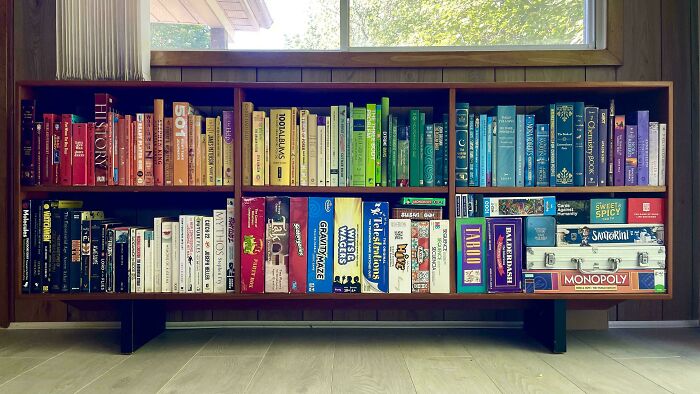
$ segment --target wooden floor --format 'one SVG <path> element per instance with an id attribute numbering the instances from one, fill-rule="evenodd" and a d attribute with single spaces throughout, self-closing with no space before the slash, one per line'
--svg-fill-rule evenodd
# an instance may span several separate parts
<path id="1" fill-rule="evenodd" d="M 517 330 L 407 329 L 237 329 L 169 330 L 131 356 L 119 355 L 117 331 L 63 330 L 0 330 L 0 393 L 96 393 L 119 392 L 142 393 L 295 393 L 363 392 L 392 393 L 448 393 L 459 392 L 492 393 L 548 392 L 567 393 L 586 392 L 687 393 L 700 391 L 700 329 L 620 330 L 569 333 L 567 355 L 553 355 Z"/>

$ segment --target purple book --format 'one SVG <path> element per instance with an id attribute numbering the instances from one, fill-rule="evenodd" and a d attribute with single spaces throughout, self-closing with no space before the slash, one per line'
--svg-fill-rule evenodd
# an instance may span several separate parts
<path id="1" fill-rule="evenodd" d="M 487 219 L 488 237 L 488 250 L 487 254 L 488 274 L 488 292 L 521 292 L 522 262 L 522 218 L 514 218 L 502 219 Z"/>
<path id="2" fill-rule="evenodd" d="M 612 147 L 614 151 L 614 186 L 625 186 L 625 141 L 626 143 L 625 134 L 625 119 L 624 115 L 616 115 L 614 119 L 614 146 Z"/>
<path id="3" fill-rule="evenodd" d="M 637 111 L 637 185 L 644 186 L 649 185 L 649 111 Z"/>
<path id="4" fill-rule="evenodd" d="M 625 186 L 637 186 L 637 181 L 638 160 L 637 157 L 637 141 L 638 125 L 626 125 L 626 140 L 625 173 Z"/>

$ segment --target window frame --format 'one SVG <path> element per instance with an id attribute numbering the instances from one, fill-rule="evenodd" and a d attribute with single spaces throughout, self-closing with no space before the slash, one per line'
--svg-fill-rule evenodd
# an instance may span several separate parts
<path id="1" fill-rule="evenodd" d="M 457 50 L 452 49 L 418 50 L 410 48 L 388 50 L 384 48 L 348 48 L 347 35 L 341 35 L 341 48 L 347 48 L 336 51 L 273 51 L 205 50 L 201 51 L 181 50 L 151 50 L 151 67 L 336 67 L 340 68 L 407 67 L 507 67 L 554 66 L 620 66 L 623 62 L 623 0 L 596 0 L 594 23 L 605 23 L 605 28 L 597 27 L 599 33 L 595 37 L 595 49 L 520 49 L 510 48 L 506 50 L 481 49 Z M 347 29 L 347 18 L 341 18 L 341 28 Z"/>

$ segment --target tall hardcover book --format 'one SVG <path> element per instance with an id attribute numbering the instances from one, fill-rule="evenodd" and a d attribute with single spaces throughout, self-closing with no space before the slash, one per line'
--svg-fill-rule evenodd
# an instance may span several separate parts
<path id="1" fill-rule="evenodd" d="M 424 185 L 430 187 L 435 186 L 435 161 L 434 138 L 433 124 L 425 124 L 425 138 L 424 150 L 422 155 L 424 159 L 423 171 Z"/>
<path id="2" fill-rule="evenodd" d="M 516 114 L 516 141 L 515 180 L 517 188 L 525 186 L 525 118 L 525 114 Z"/>
<path id="3" fill-rule="evenodd" d="M 353 186 L 365 186 L 365 170 L 366 164 L 365 160 L 366 152 L 366 123 L 367 113 L 366 108 L 360 107 L 353 108 L 352 125 L 352 156 L 353 166 L 352 170 L 353 174 Z"/>
<path id="4" fill-rule="evenodd" d="M 667 153 L 666 149 L 667 145 L 667 124 L 661 122 L 659 125 L 659 186 L 666 186 L 666 157 Z"/>
<path id="5" fill-rule="evenodd" d="M 338 113 L 338 106 L 331 106 L 330 127 L 329 125 L 330 134 L 330 182 L 330 186 L 339 186 L 339 136 Z"/>
<path id="6" fill-rule="evenodd" d="M 331 293 L 333 289 L 333 282 L 334 240 L 333 236 L 334 204 L 334 198 L 318 197 L 309 197 L 308 204 L 308 246 L 309 250 L 308 259 L 308 268 L 307 293 Z"/>
<path id="7" fill-rule="evenodd" d="M 154 186 L 154 130 L 153 113 L 146 113 L 144 117 L 144 180 L 146 186 Z"/>
<path id="8" fill-rule="evenodd" d="M 265 222 L 266 218 L 265 209 L 265 197 L 242 197 L 241 203 L 241 293 L 263 293 L 265 288 L 264 284 L 265 240 Z"/>
<path id="9" fill-rule="evenodd" d="M 270 185 L 270 178 L 271 174 L 270 161 L 270 118 L 266 116 L 264 120 L 265 147 L 264 162 L 266 163 L 265 178 L 265 185 Z"/>
<path id="10" fill-rule="evenodd" d="M 550 168 L 549 161 L 550 140 L 549 139 L 550 133 L 548 124 L 536 124 L 536 134 L 535 138 L 536 142 L 536 177 L 535 182 L 536 186 L 540 186 L 544 187 L 549 186 L 549 178 L 550 180 L 549 172 Z"/>
<path id="11" fill-rule="evenodd" d="M 127 293 L 129 290 L 129 248 L 130 243 L 129 238 L 129 228 L 127 227 L 114 228 L 114 262 L 115 266 L 114 271 L 114 292 L 121 293 Z"/>
<path id="12" fill-rule="evenodd" d="M 178 220 L 172 223 L 172 246 L 171 269 L 170 267 L 171 275 L 171 288 L 173 293 L 180 293 L 180 242 L 181 238 L 180 223 L 179 217 Z"/>
<path id="13" fill-rule="evenodd" d="M 318 186 L 318 132 L 317 134 L 318 122 L 317 115 L 309 113 L 307 117 L 308 133 L 308 186 Z"/>
<path id="14" fill-rule="evenodd" d="M 200 115 L 195 115 L 195 132 L 197 136 L 195 154 L 195 184 L 200 185 L 207 185 L 207 176 L 206 172 L 207 166 L 207 146 L 206 125 L 202 122 L 206 119 Z"/>
<path id="15" fill-rule="evenodd" d="M 164 101 L 161 99 L 154 99 L 153 126 L 153 168 L 154 184 L 157 186 L 161 186 L 165 184 L 164 167 Z"/>
<path id="16" fill-rule="evenodd" d="M 556 104 L 550 104 L 549 109 L 549 127 L 550 135 L 549 139 L 550 145 L 550 153 L 549 158 L 550 168 L 549 172 L 550 176 L 550 182 L 549 186 L 557 186 L 556 176 L 557 174 L 557 166 L 556 157 L 557 139 L 556 122 L 557 118 L 556 111 Z M 570 168 L 568 172 L 572 174 L 573 168 Z M 571 141 L 572 146 L 573 148 L 573 141 Z M 571 140 L 573 137 L 572 133 Z"/>
<path id="17" fill-rule="evenodd" d="M 430 220 L 430 293 L 450 293 L 450 252 L 451 247 L 450 240 L 450 229 L 449 220 Z"/>
<path id="18" fill-rule="evenodd" d="M 191 111 L 189 103 L 184 102 L 173 102 L 173 135 L 172 142 L 173 164 L 173 185 L 177 186 L 188 185 L 188 176 L 189 172 L 188 167 L 189 137 L 188 139 L 189 128 L 188 117 Z"/>
<path id="19" fill-rule="evenodd" d="M 430 234 L 430 221 L 411 221 L 411 253 L 412 293 L 430 293 L 430 258 L 429 254 Z"/>
<path id="20" fill-rule="evenodd" d="M 486 223 L 488 234 L 487 251 L 488 273 L 488 292 L 521 292 L 522 262 L 522 218 L 512 218 L 510 219 L 487 219 Z"/>
<path id="21" fill-rule="evenodd" d="M 637 185 L 641 186 L 645 186 L 649 185 L 649 144 L 650 146 L 649 137 L 649 111 L 637 111 L 637 148 L 638 168 L 637 173 L 638 177 L 637 181 Z"/>
<path id="22" fill-rule="evenodd" d="M 298 108 L 293 107 L 289 110 L 291 111 L 291 116 L 289 119 L 290 128 L 289 141 L 290 153 L 289 157 L 290 167 L 290 179 L 289 186 L 297 186 L 298 184 L 298 138 L 298 126 L 296 122 L 298 115 Z"/>
<path id="23" fill-rule="evenodd" d="M 354 106 L 352 102 L 350 102 L 347 107 L 347 111 L 346 128 L 348 136 L 346 142 L 347 175 L 346 184 L 348 186 L 353 186 L 353 174 L 354 164 L 355 160 L 353 156 L 354 149 L 353 142 Z"/>
<path id="24" fill-rule="evenodd" d="M 60 118 L 55 114 L 51 114 L 43 113 L 43 121 L 40 146 L 41 144 L 41 160 L 40 165 L 41 185 L 47 185 L 53 183 L 52 174 L 53 176 L 53 130 L 55 122 L 60 122 Z"/>
<path id="25" fill-rule="evenodd" d="M 496 131 L 497 123 L 494 117 L 488 115 L 487 119 L 486 140 L 486 186 L 492 186 L 493 182 L 493 153 L 494 139 L 496 135 Z"/>
<path id="26" fill-rule="evenodd" d="M 515 106 L 498 106 L 496 112 L 498 126 L 497 127 L 497 167 L 496 186 L 502 187 L 515 186 L 515 182 L 516 132 L 516 110 Z"/>
<path id="27" fill-rule="evenodd" d="M 241 118 L 242 158 L 241 162 L 242 168 L 242 181 L 244 185 L 251 185 L 252 178 L 251 163 L 251 149 L 252 145 L 251 142 L 252 137 L 251 120 L 253 109 L 253 102 L 243 102 L 242 107 Z M 226 127 L 226 121 L 224 121 L 224 127 Z"/>
<path id="28" fill-rule="evenodd" d="M 468 122 L 467 152 L 468 168 L 468 186 L 475 186 L 475 145 L 475 114 L 471 113 L 470 112 Z"/>
<path id="29" fill-rule="evenodd" d="M 135 128 L 136 126 L 135 155 L 135 170 L 136 170 L 135 174 L 136 180 L 135 184 L 138 186 L 146 186 L 145 179 L 145 114 L 139 113 L 141 114 L 136 114 L 136 121 Z"/>
<path id="30" fill-rule="evenodd" d="M 375 121 L 375 179 L 375 186 L 381 186 L 381 179 L 382 163 L 381 159 L 382 143 L 382 128 L 381 118 L 382 108 L 381 104 L 376 104 Z"/>
<path id="31" fill-rule="evenodd" d="M 457 218 L 456 223 L 457 255 L 457 293 L 484 293 L 486 290 L 486 255 L 485 251 L 486 247 L 486 241 L 485 218 Z"/>
<path id="32" fill-rule="evenodd" d="M 223 181 L 223 185 L 233 185 L 234 169 L 233 159 L 235 147 L 234 144 L 234 120 L 233 111 L 223 111 L 222 115 L 222 128 L 223 140 L 222 153 L 223 167 L 222 171 Z M 242 165 L 242 172 L 244 167 L 249 171 L 250 167 Z M 243 184 L 249 185 L 252 183 L 248 182 Z M 252 107 L 250 112 L 252 113 Z"/>
<path id="33" fill-rule="evenodd" d="M 409 113 L 409 147 L 410 151 L 409 160 L 409 185 L 413 187 L 421 186 L 420 181 L 422 177 L 422 173 L 423 169 L 420 165 L 420 157 L 423 152 L 420 151 L 420 135 L 419 122 L 420 114 L 418 109 L 412 109 Z M 465 138 L 465 144 L 466 142 L 466 136 Z"/>
<path id="34" fill-rule="evenodd" d="M 326 186 L 326 138 L 327 137 L 326 130 L 326 116 L 318 116 L 317 119 L 317 186 Z M 364 134 L 362 138 L 365 138 Z"/>
<path id="35" fill-rule="evenodd" d="M 205 132 L 206 146 L 205 150 L 206 154 L 206 165 L 204 170 L 205 174 L 205 180 L 204 184 L 211 186 L 216 185 L 216 118 L 210 117 L 205 118 Z"/>
<path id="36" fill-rule="evenodd" d="M 443 170 L 445 185 L 447 185 L 447 182 L 449 170 L 449 157 L 450 141 L 449 143 L 451 137 L 449 131 L 449 114 L 445 113 L 442 116 L 443 143 L 443 151 L 442 149 L 443 157 Z"/>
<path id="37" fill-rule="evenodd" d="M 63 114 L 61 117 L 61 130 L 60 153 L 60 184 L 65 185 L 72 185 L 72 137 L 73 125 L 81 120 L 76 115 L 68 114 Z"/>
<path id="38" fill-rule="evenodd" d="M 71 176 L 72 185 L 86 186 L 88 183 L 88 178 L 87 170 L 88 164 L 86 154 L 86 147 L 88 142 L 87 123 L 76 123 L 72 125 L 72 142 L 73 146 L 71 152 L 72 159 Z"/>
<path id="39" fill-rule="evenodd" d="M 108 181 L 107 179 L 108 173 L 107 167 L 108 163 L 108 136 L 107 134 L 109 125 L 108 122 L 108 114 L 114 111 L 114 107 L 116 103 L 114 97 L 106 93 L 95 93 L 94 97 L 95 135 L 94 145 L 95 185 L 107 185 Z"/>
<path id="40" fill-rule="evenodd" d="M 270 164 L 265 161 L 265 113 L 262 111 L 252 111 L 252 136 L 251 140 L 252 152 L 251 158 L 252 162 L 252 185 L 257 186 L 261 186 L 265 185 L 265 172 L 268 171 L 268 165 Z"/>
<path id="41" fill-rule="evenodd" d="M 607 182 L 607 158 L 609 146 L 608 143 L 608 120 L 609 122 L 608 110 L 600 108 L 599 112 L 598 131 L 598 157 L 597 161 L 598 175 L 598 186 L 606 186 Z"/>
<path id="42" fill-rule="evenodd" d="M 468 145 L 469 107 L 469 103 L 456 103 L 456 122 L 455 127 L 456 132 L 455 139 L 456 159 L 455 166 L 456 186 L 460 187 L 464 187 L 468 186 L 468 164 L 468 153 L 467 149 Z"/>
<path id="43" fill-rule="evenodd" d="M 388 238 L 389 204 L 386 202 L 362 202 L 362 212 L 363 232 L 361 237 L 362 241 L 362 250 L 364 258 L 362 260 L 362 293 L 385 293 L 389 291 Z"/>
<path id="44" fill-rule="evenodd" d="M 304 186 L 309 186 L 309 130 L 308 119 L 309 111 L 303 109 L 299 111 L 300 124 L 299 137 L 299 185 Z M 342 158 L 344 159 L 345 155 L 343 154 Z M 344 162 L 340 163 L 344 165 Z"/>
<path id="45" fill-rule="evenodd" d="M 290 146 L 291 128 L 291 109 L 270 109 L 270 185 L 290 185 L 290 158 L 291 150 Z"/>
<path id="46" fill-rule="evenodd" d="M 221 117 L 217 116 L 215 119 L 215 155 L 215 185 L 219 186 L 224 185 L 224 164 L 223 153 L 224 147 L 223 130 L 222 126 Z"/>
<path id="47" fill-rule="evenodd" d="M 555 107 L 555 126 L 556 134 L 554 142 L 556 146 L 556 152 L 555 157 L 556 163 L 555 172 L 556 186 L 573 186 L 576 178 L 574 164 L 574 141 L 576 120 L 575 103 L 557 103 Z"/>
<path id="48" fill-rule="evenodd" d="M 389 219 L 388 248 L 388 267 L 389 293 L 411 293 L 411 223 L 410 219 Z"/>
<path id="49" fill-rule="evenodd" d="M 585 136 L 585 108 L 583 102 L 574 102 L 574 134 L 573 157 L 574 186 L 584 186 L 585 184 Z"/>
<path id="50" fill-rule="evenodd" d="M 307 266 L 308 250 L 307 246 L 308 214 L 308 197 L 290 197 L 289 248 L 289 283 L 288 285 L 290 293 L 305 293 L 307 281 Z"/>
<path id="51" fill-rule="evenodd" d="M 409 126 L 402 126 L 397 127 L 397 177 L 396 186 L 403 187 L 409 186 L 409 181 L 410 173 L 409 175 L 410 159 L 410 146 L 409 137 L 410 131 Z"/>
<path id="52" fill-rule="evenodd" d="M 215 209 L 213 213 L 213 287 L 214 293 L 225 293 L 227 289 L 226 282 L 227 276 L 226 272 L 227 268 L 227 230 L 226 209 Z"/>
<path id="53" fill-rule="evenodd" d="M 80 274 L 80 291 L 85 292 L 90 292 L 90 278 L 92 263 L 91 259 L 92 253 L 91 249 L 92 239 L 91 226 L 93 220 L 100 220 L 104 219 L 104 214 L 99 211 L 86 211 L 81 212 L 80 221 Z"/>
<path id="54" fill-rule="evenodd" d="M 419 114 L 419 124 L 418 128 L 419 132 L 419 144 L 418 148 L 419 156 L 419 160 L 417 164 L 419 169 L 422 169 L 418 172 L 419 178 L 419 186 L 425 186 L 424 173 L 423 169 L 425 164 L 425 159 L 422 154 L 425 148 L 425 113 L 421 111 Z"/>
<path id="55" fill-rule="evenodd" d="M 391 133 L 391 125 L 389 121 L 390 112 L 389 97 L 381 97 L 381 115 L 380 119 L 381 139 L 381 173 L 380 177 L 382 186 L 394 186 L 389 184 L 389 136 Z"/>
<path id="56" fill-rule="evenodd" d="M 524 145 L 525 153 L 525 157 L 524 186 L 529 187 L 535 186 L 535 181 L 536 175 L 535 166 L 536 162 L 535 157 L 535 115 L 525 115 L 525 141 Z"/>
<path id="57" fill-rule="evenodd" d="M 473 141 L 474 139 L 473 149 L 473 165 L 470 167 L 473 168 L 473 174 L 470 174 L 470 179 L 469 184 L 475 186 L 479 186 L 480 179 L 479 178 L 480 166 L 481 164 L 479 159 L 480 151 L 480 135 L 481 127 L 480 120 L 481 118 L 479 114 L 476 114 L 474 121 L 474 134 Z"/>
<path id="58" fill-rule="evenodd" d="M 144 231 L 143 257 L 142 264 L 143 280 L 144 286 L 143 288 L 145 293 L 150 293 L 154 292 L 154 266 L 153 262 L 154 248 L 154 234 L 153 230 L 149 229 Z"/>
<path id="59" fill-rule="evenodd" d="M 36 100 L 21 100 L 21 157 L 20 161 L 21 169 L 21 185 L 33 185 L 37 183 L 36 174 L 34 149 L 38 148 L 38 144 L 33 141 L 37 141 L 34 136 Z"/>
<path id="60" fill-rule="evenodd" d="M 331 151 L 331 147 L 333 143 L 331 136 L 331 125 L 330 116 L 325 116 L 325 133 L 324 137 L 325 147 L 325 166 L 324 164 L 325 172 L 325 186 L 331 186 Z"/>
<path id="61" fill-rule="evenodd" d="M 625 128 L 626 135 L 625 148 L 625 179 L 624 186 L 636 186 L 638 183 L 638 164 L 637 141 L 638 125 L 627 125 Z"/>
<path id="62" fill-rule="evenodd" d="M 289 247 L 289 224 L 290 206 L 289 197 L 281 196 L 266 196 L 265 201 L 266 227 L 266 245 L 265 250 L 266 254 L 265 269 L 265 293 L 288 293 Z"/>
<path id="63" fill-rule="evenodd" d="M 161 248 L 156 247 L 156 254 L 158 254 L 158 250 L 160 249 L 160 256 L 154 256 L 154 258 L 160 261 L 161 265 L 160 271 L 161 275 L 160 280 L 160 287 L 158 286 L 161 292 L 166 293 L 171 293 L 173 290 L 172 286 L 173 240 L 173 227 L 174 221 L 163 221 L 161 225 L 160 237 L 160 247 Z M 158 236 L 158 234 L 154 227 L 154 236 Z"/>
<path id="64" fill-rule="evenodd" d="M 659 186 L 659 122 L 649 122 L 649 186 Z"/>
<path id="65" fill-rule="evenodd" d="M 598 135 L 599 109 L 596 107 L 586 107 L 585 112 L 584 152 L 584 174 L 585 186 L 598 186 L 598 176 L 599 142 Z"/>
<path id="66" fill-rule="evenodd" d="M 338 186 L 347 186 L 348 173 L 347 158 L 347 149 L 349 134 L 347 127 L 347 106 L 341 104 L 338 108 Z"/>
<path id="67" fill-rule="evenodd" d="M 445 179 L 443 162 L 444 136 L 442 125 L 442 123 L 434 123 L 433 127 L 434 131 L 434 140 L 435 172 L 435 186 L 442 186 L 446 185 Z M 390 170 L 390 182 L 392 179 L 392 171 L 395 172 L 395 169 L 392 170 L 391 158 L 389 162 Z M 392 142 L 391 139 L 394 135 L 390 135 L 390 143 Z M 391 182 L 391 186 L 395 185 Z M 393 118 L 391 120 L 393 123 Z"/>
<path id="68" fill-rule="evenodd" d="M 614 143 L 613 147 L 614 151 L 613 157 L 614 161 L 613 177 L 614 181 L 614 186 L 625 186 L 625 166 L 626 144 L 626 136 L 625 119 L 624 115 L 617 115 L 614 119 Z"/>
<path id="69" fill-rule="evenodd" d="M 359 293 L 362 288 L 361 281 L 363 270 L 363 232 L 362 199 L 354 197 L 337 197 L 334 202 L 334 239 L 333 288 L 334 293 Z"/>
<path id="70" fill-rule="evenodd" d="M 235 208 L 235 202 L 233 198 L 227 198 L 226 203 L 226 235 L 227 233 L 226 242 L 226 292 L 235 292 L 235 274 L 236 276 L 235 267 L 235 237 L 236 233 Z"/>
<path id="71" fill-rule="evenodd" d="M 614 99 L 611 99 L 608 111 L 608 123 L 607 125 L 608 129 L 607 142 L 608 140 L 607 149 L 607 180 L 606 184 L 609 186 L 617 185 L 615 178 L 615 168 L 616 140 L 615 132 L 616 126 L 616 121 L 615 104 Z"/>
<path id="72" fill-rule="evenodd" d="M 365 149 L 366 147 L 365 158 L 365 186 L 370 187 L 375 187 L 376 163 L 375 164 L 376 156 L 376 104 L 367 104 L 366 109 L 366 123 L 365 121 L 366 132 Z"/>

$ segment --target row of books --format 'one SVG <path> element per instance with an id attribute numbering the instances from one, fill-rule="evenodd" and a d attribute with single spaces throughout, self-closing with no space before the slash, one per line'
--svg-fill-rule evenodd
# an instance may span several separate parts
<path id="1" fill-rule="evenodd" d="M 443 114 L 435 124 L 429 119 L 430 114 L 417 109 L 410 109 L 405 116 L 399 116 L 398 111 L 390 112 L 389 97 L 383 97 L 380 104 L 353 105 L 335 105 L 320 111 L 329 115 L 312 113 L 309 109 L 289 108 L 274 108 L 267 111 L 255 110 L 252 102 L 244 102 L 242 107 L 243 183 L 247 185 L 320 186 L 446 186 L 448 178 L 448 114 Z"/>
<path id="2" fill-rule="evenodd" d="M 456 186 L 489 186 L 512 187 L 561 186 L 664 186 L 666 176 L 666 124 L 649 120 L 649 110 L 636 111 L 626 116 L 615 113 L 615 102 L 611 99 L 609 109 L 587 106 L 582 102 L 555 103 L 536 113 L 519 114 L 514 105 L 499 105 L 492 111 L 479 113 L 467 103 L 456 103 Z M 536 116 L 545 123 L 536 123 Z"/>
<path id="3" fill-rule="evenodd" d="M 108 292 L 157 293 L 222 293 L 234 291 L 234 203 L 230 197 L 225 209 L 214 209 L 211 216 L 183 215 L 175 218 L 155 217 L 152 228 L 126 225 L 119 220 L 106 218 L 103 211 L 83 209 L 83 201 L 61 200 L 24 200 L 22 208 L 22 293 Z"/>
<path id="4" fill-rule="evenodd" d="M 21 160 L 21 182 L 25 185 L 63 185 L 86 186 L 130 185 L 139 186 L 204 185 L 233 185 L 233 111 L 223 111 L 222 116 L 204 117 L 186 102 L 173 102 L 173 116 L 164 116 L 164 100 L 154 99 L 153 113 L 138 113 L 134 115 L 121 115 L 115 107 L 116 99 L 108 93 L 96 93 L 95 99 L 94 122 L 73 114 L 43 114 L 37 122 L 35 100 L 23 100 L 21 104 L 22 115 L 21 132 L 22 143 Z"/>
<path id="5" fill-rule="evenodd" d="M 241 256 L 241 293 L 450 293 L 450 228 L 448 220 L 442 220 L 442 208 L 407 206 L 390 208 L 388 202 L 364 201 L 360 198 L 302 197 L 269 196 L 265 197 L 244 197 L 242 201 Z"/>

